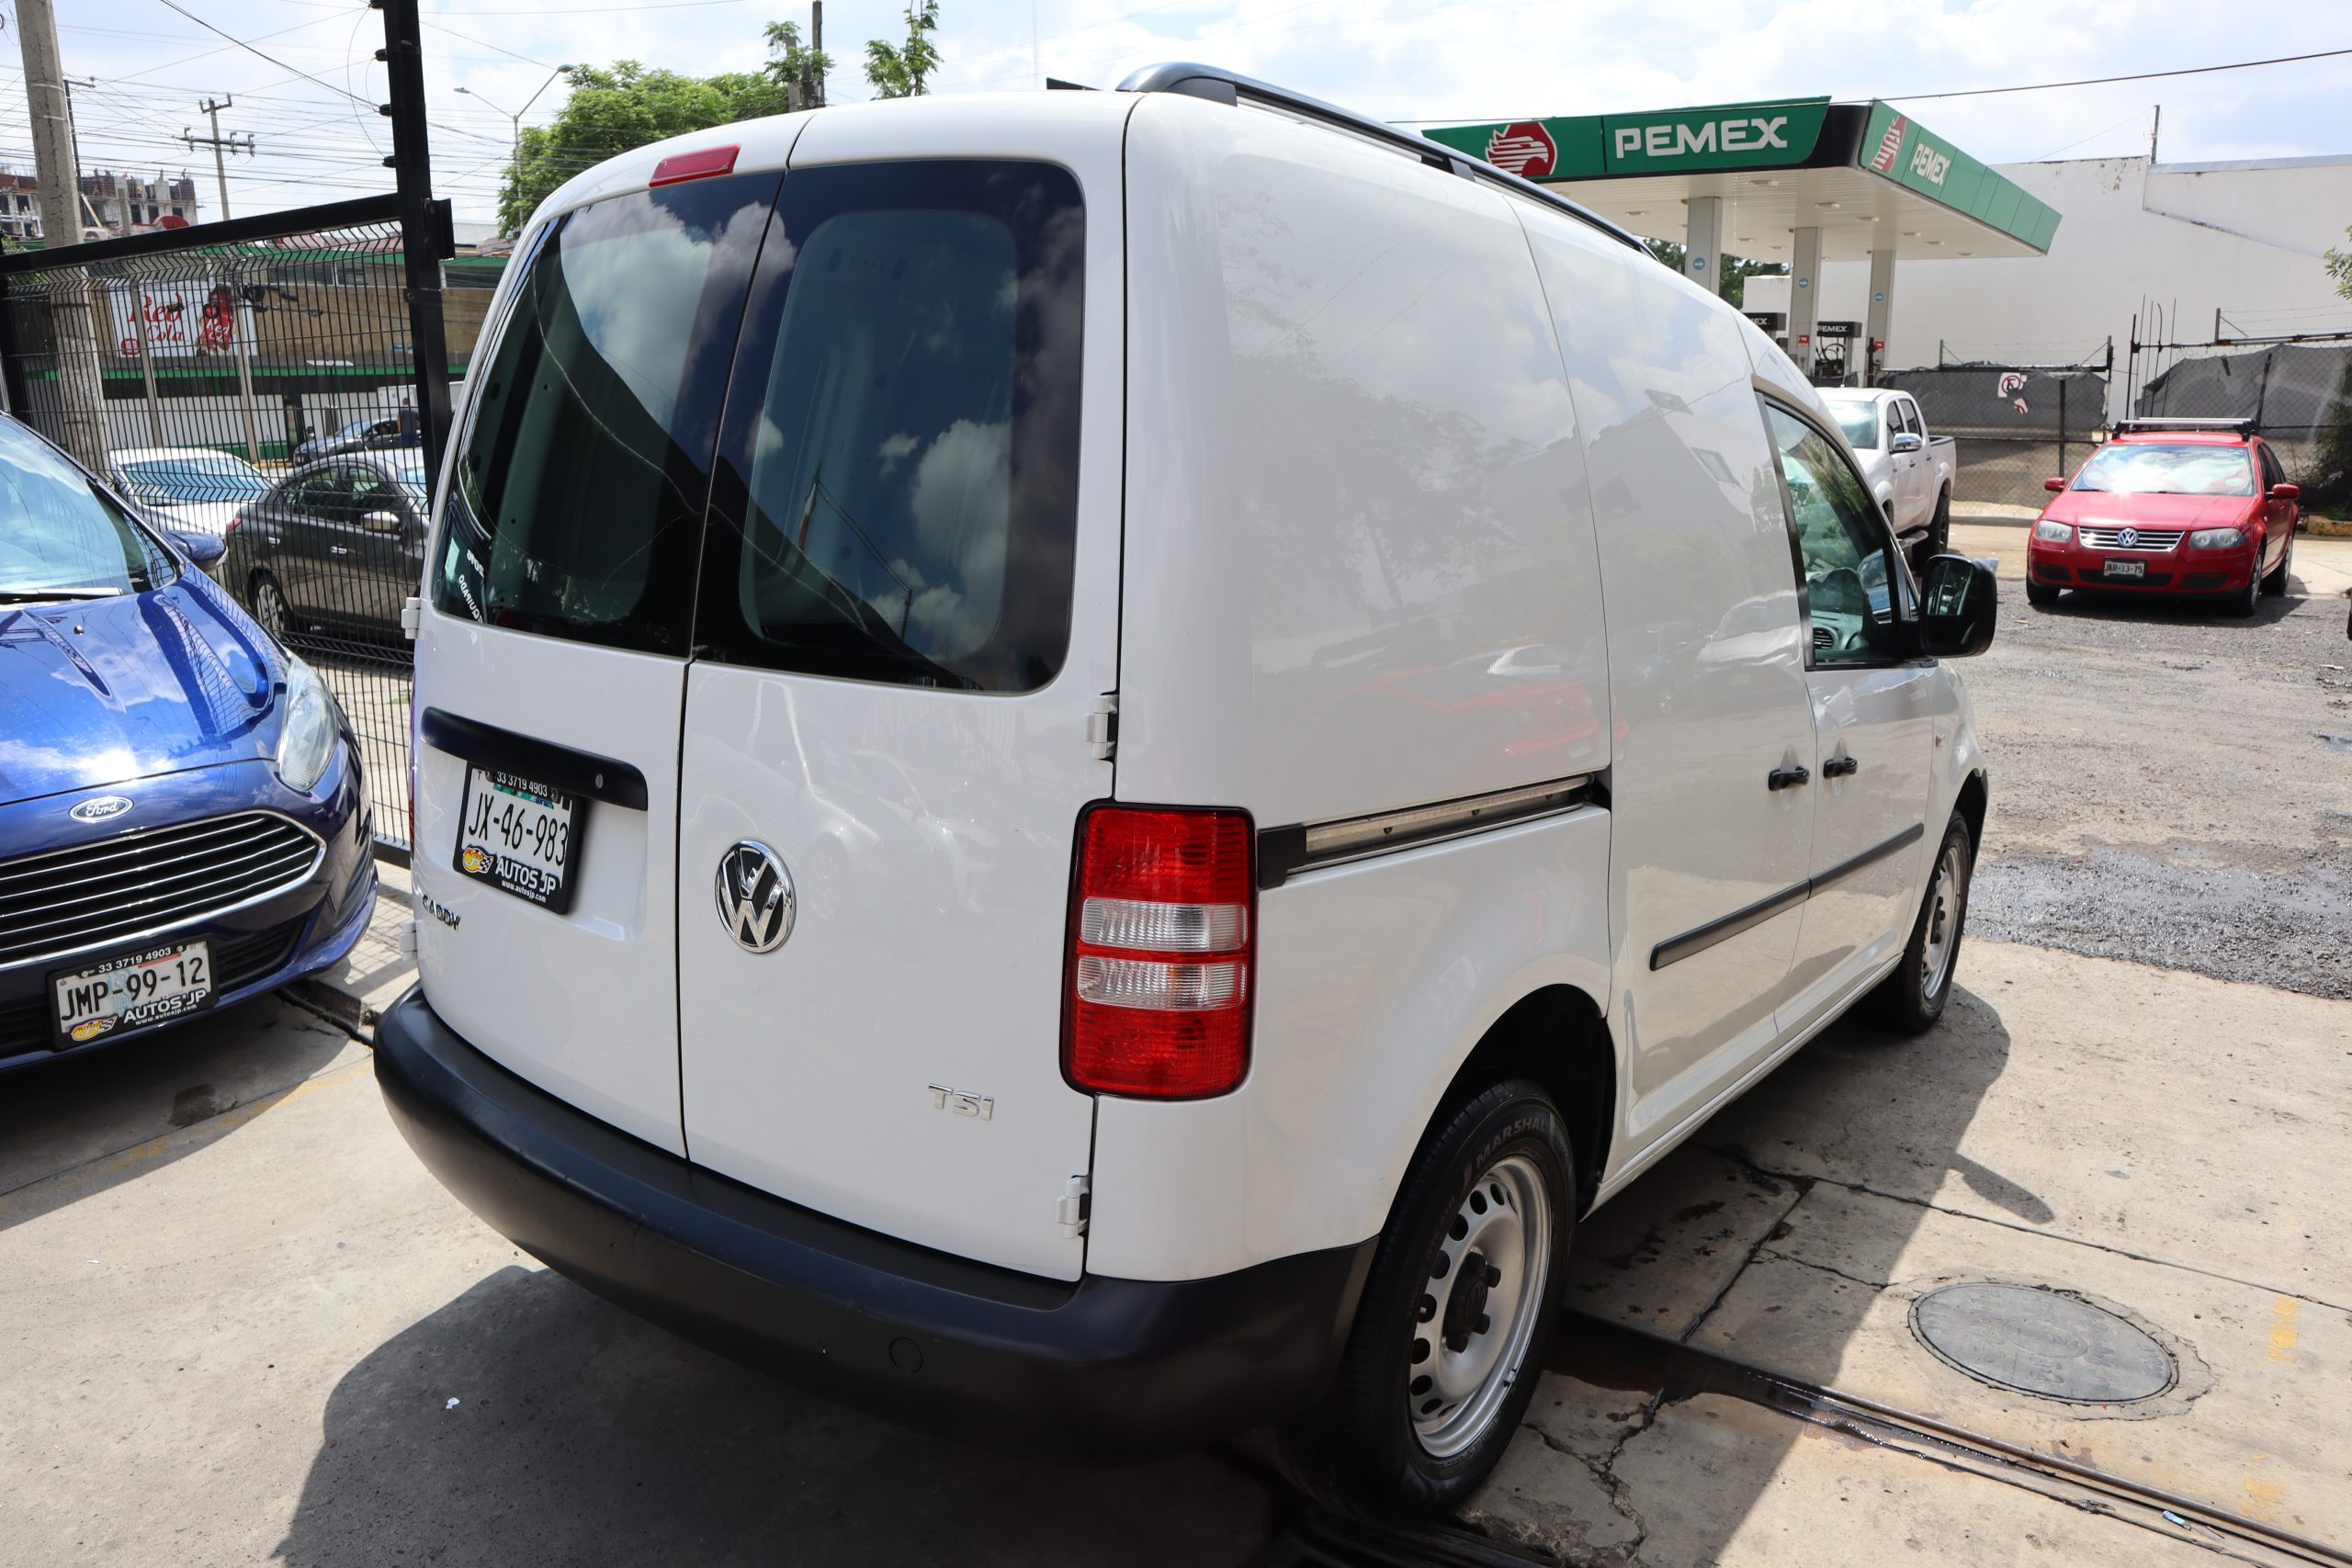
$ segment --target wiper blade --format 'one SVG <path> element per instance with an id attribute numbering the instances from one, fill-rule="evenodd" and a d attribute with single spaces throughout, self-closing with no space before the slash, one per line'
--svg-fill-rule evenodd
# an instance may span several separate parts
<path id="1" fill-rule="evenodd" d="M 0 588 L 0 602 L 9 604 L 72 601 L 77 602 L 114 598 L 121 596 L 120 591 L 110 588 L 19 589 Z"/>

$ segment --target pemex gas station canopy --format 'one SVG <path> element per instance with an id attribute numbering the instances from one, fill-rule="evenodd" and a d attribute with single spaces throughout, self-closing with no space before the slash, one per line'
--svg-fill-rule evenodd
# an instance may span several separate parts
<path id="1" fill-rule="evenodd" d="M 1789 260 L 1797 254 L 1797 231 L 1815 229 L 1822 260 L 1859 259 L 1882 251 L 1904 259 L 2034 256 L 2047 253 L 2060 214 L 1993 170 L 1885 103 L 1838 104 L 1820 97 L 1446 127 L 1425 132 L 1433 140 L 1533 180 L 1568 185 L 1576 199 L 1638 233 L 1678 238 L 1690 200 L 1713 197 L 1721 202 L 1719 248 L 1739 256 Z"/>

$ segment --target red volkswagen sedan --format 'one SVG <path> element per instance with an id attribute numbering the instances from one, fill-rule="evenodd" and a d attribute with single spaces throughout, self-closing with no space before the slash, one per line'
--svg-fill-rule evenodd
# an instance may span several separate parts
<path id="1" fill-rule="evenodd" d="M 2028 547 L 2028 600 L 2047 606 L 2067 587 L 2216 596 L 2233 615 L 2252 615 L 2262 594 L 2285 592 L 2299 514 L 2300 487 L 2286 480 L 2275 451 L 2248 421 L 2135 419 L 2120 422 L 2113 438 L 2096 451 L 2071 480 L 2052 477 L 2045 485 L 2057 494 L 2036 521 Z"/>

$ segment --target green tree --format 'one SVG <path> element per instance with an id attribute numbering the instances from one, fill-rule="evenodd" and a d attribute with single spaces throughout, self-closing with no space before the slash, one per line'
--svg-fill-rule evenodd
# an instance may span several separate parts
<path id="1" fill-rule="evenodd" d="M 570 93 L 552 124 L 523 130 L 517 156 L 503 186 L 499 211 L 501 229 L 515 234 L 541 201 L 574 175 L 616 154 L 663 138 L 786 110 L 790 86 L 775 73 L 775 61 L 764 71 L 697 78 L 665 70 L 647 70 L 637 61 L 620 61 L 606 68 L 582 65 L 568 73 Z"/>
<path id="2" fill-rule="evenodd" d="M 923 95 L 927 91 L 926 79 L 937 69 L 941 59 L 930 37 L 938 25 L 938 0 L 909 0 L 905 13 L 908 32 L 904 44 L 895 47 L 882 39 L 867 42 L 865 73 L 877 98 L 899 98 Z"/>
<path id="3" fill-rule="evenodd" d="M 799 28 L 795 22 L 769 22 L 764 32 L 771 57 L 764 70 L 772 79 L 786 87 L 797 108 L 813 108 L 825 104 L 825 81 L 833 62 L 829 55 L 802 42 Z"/>
<path id="4" fill-rule="evenodd" d="M 1721 296 L 1735 308 L 1744 308 L 1744 282 L 1749 276 L 1784 275 L 1788 269 L 1784 263 L 1760 261 L 1724 254 L 1719 260 L 1718 288 Z M 1644 243 L 1659 261 L 1679 273 L 1683 272 L 1687 250 L 1683 243 L 1666 240 L 1645 239 Z"/>
<path id="5" fill-rule="evenodd" d="M 2347 366 L 2319 439 L 2313 465 L 2315 482 L 2305 483 L 2306 506 L 2323 506 L 2338 513 L 2352 505 L 2352 366 Z M 2324 266 L 2340 296 L 2352 299 L 2352 252 L 2332 246 L 2324 254 Z M 2352 228 L 2346 228 L 2346 240 L 2352 240 Z"/>

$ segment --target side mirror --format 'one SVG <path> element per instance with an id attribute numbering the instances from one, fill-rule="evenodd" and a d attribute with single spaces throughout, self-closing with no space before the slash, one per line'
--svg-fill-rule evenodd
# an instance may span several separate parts
<path id="1" fill-rule="evenodd" d="M 1942 659 L 1971 657 L 1983 652 L 1994 640 L 1997 611 L 1997 587 L 1993 564 L 1952 555 L 1939 555 L 1929 561 L 1921 588 L 1920 637 L 1922 651 L 1928 657 Z"/>
<path id="2" fill-rule="evenodd" d="M 1891 451 L 1897 454 L 1916 452 L 1922 448 L 1923 443 L 1920 435 L 1907 432 L 1899 432 L 1893 436 L 1890 446 Z"/>
<path id="3" fill-rule="evenodd" d="M 192 531 L 172 530 L 171 536 L 192 565 L 205 567 L 219 560 L 226 551 L 225 540 L 213 536 Z"/>
<path id="4" fill-rule="evenodd" d="M 2272 486 L 2269 492 L 2271 498 L 2283 501 L 2299 501 L 2301 494 L 2300 486 L 2294 483 L 2282 481 Z"/>
<path id="5" fill-rule="evenodd" d="M 2064 492 L 2067 487 L 2067 480 L 2063 477 L 2052 477 L 2044 479 L 2044 486 L 2046 491 L 2053 492 Z"/>
<path id="6" fill-rule="evenodd" d="M 403 528 L 402 519 L 397 512 L 379 510 L 367 513 L 360 519 L 361 526 L 370 532 L 383 534 L 399 534 Z"/>

